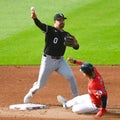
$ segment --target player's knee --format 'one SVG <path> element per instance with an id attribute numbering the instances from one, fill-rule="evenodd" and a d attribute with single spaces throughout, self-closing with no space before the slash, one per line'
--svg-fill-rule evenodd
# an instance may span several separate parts
<path id="1" fill-rule="evenodd" d="M 79 114 L 80 112 L 81 111 L 77 108 L 73 106 L 72 108 L 72 112 Z"/>

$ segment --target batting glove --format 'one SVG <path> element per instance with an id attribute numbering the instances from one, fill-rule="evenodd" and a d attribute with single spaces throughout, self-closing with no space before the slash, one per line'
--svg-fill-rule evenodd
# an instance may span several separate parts
<path id="1" fill-rule="evenodd" d="M 107 111 L 105 108 L 100 108 L 100 110 L 98 112 L 95 116 L 95 118 L 99 118 L 103 116 Z"/>

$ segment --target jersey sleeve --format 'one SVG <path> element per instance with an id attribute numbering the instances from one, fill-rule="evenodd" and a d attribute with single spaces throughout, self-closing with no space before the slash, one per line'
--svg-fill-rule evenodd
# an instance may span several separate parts
<path id="1" fill-rule="evenodd" d="M 47 25 L 43 23 L 39 20 L 36 18 L 35 17 L 34 21 L 36 25 L 37 26 L 44 32 L 46 33 L 48 30 L 48 26 Z"/>
<path id="2" fill-rule="evenodd" d="M 82 65 L 84 63 L 81 61 L 76 61 L 77 66 L 78 65 Z"/>
<path id="3" fill-rule="evenodd" d="M 73 63 L 77 65 L 82 65 L 84 63 L 82 61 L 74 60 L 73 59 Z"/>

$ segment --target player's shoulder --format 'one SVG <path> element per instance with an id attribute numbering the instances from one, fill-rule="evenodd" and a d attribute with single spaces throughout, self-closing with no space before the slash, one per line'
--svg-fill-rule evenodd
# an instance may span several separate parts
<path id="1" fill-rule="evenodd" d="M 68 31 L 64 31 L 67 35 L 71 35 Z"/>
<path id="2" fill-rule="evenodd" d="M 57 33 L 59 31 L 53 26 L 47 25 L 46 28 L 48 29 L 49 33 Z"/>
<path id="3" fill-rule="evenodd" d="M 67 36 L 72 36 L 72 34 L 67 31 L 64 30 L 63 33 Z"/>

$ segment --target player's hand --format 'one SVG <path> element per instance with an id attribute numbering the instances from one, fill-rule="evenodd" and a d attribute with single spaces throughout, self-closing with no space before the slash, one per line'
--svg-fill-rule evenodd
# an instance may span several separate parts
<path id="1" fill-rule="evenodd" d="M 73 58 L 68 58 L 67 61 L 71 63 L 75 62 L 74 61 Z"/>
<path id="2" fill-rule="evenodd" d="M 105 108 L 100 108 L 100 109 L 95 116 L 95 118 L 100 118 L 101 117 L 107 112 Z"/>
<path id="3" fill-rule="evenodd" d="M 33 19 L 37 18 L 36 13 L 33 11 L 31 11 L 31 18 Z"/>
<path id="4" fill-rule="evenodd" d="M 65 42 L 64 43 L 65 46 L 72 47 L 76 50 L 79 49 L 79 45 L 75 37 L 71 35 L 67 35 L 66 38 Z"/>
<path id="5" fill-rule="evenodd" d="M 77 40 L 75 38 L 74 40 L 74 44 L 73 48 L 77 50 L 77 48 L 78 50 L 80 46 L 79 45 Z"/>
<path id="6" fill-rule="evenodd" d="M 33 7 L 31 7 L 31 18 L 33 19 L 37 18 L 35 11 L 35 8 Z"/>

